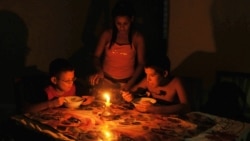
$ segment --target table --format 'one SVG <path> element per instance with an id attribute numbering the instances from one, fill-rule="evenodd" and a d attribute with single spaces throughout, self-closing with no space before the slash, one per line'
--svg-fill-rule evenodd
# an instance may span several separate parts
<path id="1" fill-rule="evenodd" d="M 83 106 L 83 104 L 79 109 L 59 108 L 51 109 L 32 114 L 28 113 L 21 115 L 12 116 L 12 119 L 19 124 L 52 137 L 57 140 L 82 141 L 80 140 L 89 141 L 162 141 L 184 141 L 182 140 L 191 141 L 250 141 L 250 124 L 238 121 L 236 121 L 200 112 L 191 112 L 184 115 L 162 115 L 145 113 L 141 113 L 134 110 L 129 106 L 125 104 L 115 105 L 111 105 L 110 108 L 113 114 L 109 116 L 103 114 L 105 108 L 101 102 L 93 102 L 92 104 Z"/>

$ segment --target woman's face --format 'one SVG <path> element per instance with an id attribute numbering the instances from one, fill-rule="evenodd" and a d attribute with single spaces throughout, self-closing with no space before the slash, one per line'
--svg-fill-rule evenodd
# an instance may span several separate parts
<path id="1" fill-rule="evenodd" d="M 62 91 L 66 92 L 70 90 L 72 87 L 75 80 L 74 71 L 64 71 L 66 72 L 62 72 L 58 78 L 56 78 L 56 85 L 59 90 Z"/>
<path id="2" fill-rule="evenodd" d="M 123 32 L 128 33 L 132 20 L 132 19 L 127 16 L 117 16 L 115 19 L 115 24 L 117 28 L 118 32 L 123 33 Z"/>
<path id="3" fill-rule="evenodd" d="M 162 78 L 163 77 L 152 68 L 148 67 L 149 68 L 144 68 L 145 74 L 146 72 L 146 77 L 148 85 L 148 86 L 153 87 L 158 87 Z"/>

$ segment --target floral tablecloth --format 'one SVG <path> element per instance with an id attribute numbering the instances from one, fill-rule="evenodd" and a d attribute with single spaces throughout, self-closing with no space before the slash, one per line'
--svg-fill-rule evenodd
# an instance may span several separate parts
<path id="1" fill-rule="evenodd" d="M 184 141 L 182 140 L 191 141 L 250 141 L 250 124 L 224 118 L 199 112 L 192 112 L 185 115 L 161 115 L 144 113 L 140 113 L 135 110 L 132 110 L 123 105 L 111 105 L 110 110 L 112 111 L 110 116 L 104 114 L 105 107 L 99 103 L 92 103 L 91 105 L 83 106 L 77 109 L 60 108 L 52 109 L 32 114 L 28 113 L 23 115 L 18 115 L 11 117 L 17 122 L 27 127 L 48 135 L 58 140 L 95 141 L 162 141 Z"/>

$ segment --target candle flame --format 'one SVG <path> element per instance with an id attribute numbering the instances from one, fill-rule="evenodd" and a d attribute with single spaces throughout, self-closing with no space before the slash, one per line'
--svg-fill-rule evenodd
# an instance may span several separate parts
<path id="1" fill-rule="evenodd" d="M 110 101 L 110 98 L 109 93 L 105 92 L 107 93 L 104 93 L 104 96 L 106 100 L 105 104 L 108 108 L 111 104 Z"/>
<path id="2" fill-rule="evenodd" d="M 107 93 L 104 93 L 104 98 L 105 96 L 106 102 L 110 103 L 108 102 L 110 102 L 110 98 L 109 93 L 105 92 Z"/>

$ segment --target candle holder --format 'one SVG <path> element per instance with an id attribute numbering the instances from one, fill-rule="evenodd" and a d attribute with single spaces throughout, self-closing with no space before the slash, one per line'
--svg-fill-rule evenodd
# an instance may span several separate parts
<path id="1" fill-rule="evenodd" d="M 102 118 L 106 120 L 112 120 L 116 119 L 117 115 L 112 111 L 111 106 L 112 103 L 110 101 L 110 94 L 108 93 L 104 93 L 103 96 L 104 96 L 106 100 L 104 109 L 101 115 Z"/>
<path id="2" fill-rule="evenodd" d="M 104 117 L 113 117 L 115 115 L 113 111 L 111 109 L 109 105 L 105 105 L 104 110 L 101 115 Z"/>

